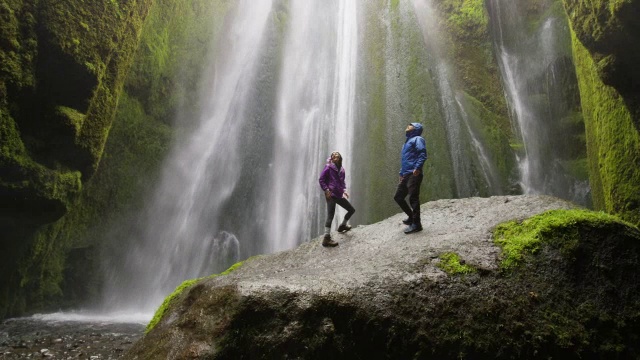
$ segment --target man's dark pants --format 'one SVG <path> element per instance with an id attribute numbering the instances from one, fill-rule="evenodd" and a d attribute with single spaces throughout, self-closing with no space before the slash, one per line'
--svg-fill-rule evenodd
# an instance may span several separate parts
<path id="1" fill-rule="evenodd" d="M 420 193 L 420 186 L 424 175 L 421 173 L 418 175 L 408 174 L 401 179 L 398 185 L 394 199 L 405 213 L 407 214 L 414 224 L 421 225 L 420 212 L 420 201 L 419 197 Z M 408 193 L 409 199 L 410 207 L 405 200 Z"/>

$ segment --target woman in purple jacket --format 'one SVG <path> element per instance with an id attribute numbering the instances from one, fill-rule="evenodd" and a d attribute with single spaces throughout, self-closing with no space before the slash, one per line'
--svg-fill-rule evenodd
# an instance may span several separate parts
<path id="1" fill-rule="evenodd" d="M 330 234 L 331 226 L 335 213 L 336 203 L 348 211 L 341 224 L 338 228 L 338 232 L 346 232 L 350 230 L 352 226 L 346 225 L 348 221 L 355 212 L 354 208 L 347 199 L 349 196 L 346 191 L 345 176 L 345 171 L 342 165 L 342 156 L 338 151 L 332 153 L 328 163 L 324 168 L 319 178 L 319 184 L 325 195 L 327 206 L 327 216 L 325 224 L 325 233 L 322 245 L 330 247 L 336 246 L 339 244 L 332 240 Z"/>

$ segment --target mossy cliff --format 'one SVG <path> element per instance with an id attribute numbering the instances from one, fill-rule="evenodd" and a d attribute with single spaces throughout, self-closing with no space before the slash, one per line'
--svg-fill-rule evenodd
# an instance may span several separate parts
<path id="1" fill-rule="evenodd" d="M 610 215 L 573 208 L 571 204 L 550 197 L 511 196 L 436 201 L 423 204 L 423 216 L 429 221 L 423 232 L 408 237 L 401 232 L 403 213 L 382 222 L 354 229 L 345 235 L 335 235 L 341 244 L 333 249 L 322 248 L 320 237 L 292 250 L 250 259 L 228 274 L 186 283 L 167 299 L 146 335 L 124 356 L 128 359 L 186 359 L 298 358 L 311 359 L 546 359 L 551 358 L 574 359 L 635 358 L 639 357 L 640 283 L 640 230 Z"/>
<path id="2" fill-rule="evenodd" d="M 94 301 L 99 289 L 101 260 L 99 254 L 102 247 L 119 247 L 125 241 L 149 187 L 155 178 L 173 137 L 172 122 L 175 118 L 192 118 L 197 110 L 199 78 L 207 61 L 209 42 L 216 37 L 230 1 L 196 1 L 180 2 L 156 0 L 148 10 L 144 25 L 136 23 L 137 31 L 135 39 L 139 47 L 128 49 L 132 64 L 117 103 L 110 104 L 115 113 L 99 166 L 91 180 L 83 183 L 82 190 L 73 204 L 58 221 L 35 229 L 35 235 L 15 234 L 15 239 L 30 239 L 16 259 L 18 264 L 6 270 L 13 280 L 6 286 L 13 293 L 2 314 L 17 314 L 26 309 L 33 310 L 67 304 L 77 305 L 79 301 Z M 124 4 L 113 2 L 122 12 Z"/>
<path id="3" fill-rule="evenodd" d="M 635 224 L 640 224 L 640 109 L 638 84 L 640 80 L 640 49 L 635 45 L 640 35 L 640 26 L 636 19 L 640 11 L 640 1 L 596 1 L 564 0 L 573 32 L 573 49 L 586 128 L 590 183 L 592 188 L 594 207 L 616 214 Z"/>
<path id="4" fill-rule="evenodd" d="M 0 51 L 0 110 L 2 142 L 0 161 L 3 176 L 0 184 L 4 203 L 3 212 L 12 209 L 11 213 L 2 213 L 2 223 L 44 223 L 55 220 L 65 213 L 81 189 L 81 179 L 86 182 L 96 170 L 112 123 L 118 98 L 137 43 L 140 30 L 151 1 L 105 1 L 92 2 L 74 1 L 3 1 L 0 5 L 2 47 Z"/>
<path id="5" fill-rule="evenodd" d="M 516 171 L 515 155 L 510 146 L 514 138 L 497 62 L 493 48 L 493 42 L 487 9 L 483 0 L 462 1 L 458 0 L 435 0 L 435 8 L 440 15 L 443 35 L 447 50 L 448 61 L 454 69 L 452 82 L 457 86 L 457 99 L 467 119 L 470 131 L 484 146 L 490 161 L 495 167 L 497 175 L 492 184 L 485 183 L 481 171 L 481 164 L 475 162 L 471 165 L 477 189 L 477 195 L 484 196 L 502 194 L 514 192 L 513 184 Z M 475 158 L 474 153 L 469 153 L 469 158 Z"/>
<path id="6" fill-rule="evenodd" d="M 4 316 L 11 309 L 24 308 L 24 293 L 40 288 L 39 294 L 56 294 L 64 260 L 56 252 L 56 236 L 46 229 L 34 235 L 39 226 L 56 221 L 73 208 L 82 190 L 98 167 L 114 116 L 119 96 L 138 42 L 140 32 L 152 0 L 57 1 L 3 0 L 0 5 L 0 194 L 2 205 L 0 212 L 1 271 L 0 316 Z M 34 265 L 38 270 L 29 270 Z"/>

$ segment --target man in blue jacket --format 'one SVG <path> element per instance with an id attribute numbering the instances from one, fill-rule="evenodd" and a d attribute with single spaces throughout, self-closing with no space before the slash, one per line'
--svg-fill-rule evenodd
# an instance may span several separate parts
<path id="1" fill-rule="evenodd" d="M 410 234 L 423 230 L 420 218 L 420 187 L 423 177 L 423 173 L 422 169 L 427 157 L 426 144 L 425 140 L 421 135 L 424 127 L 419 123 L 410 123 L 405 130 L 406 136 L 406 140 L 401 152 L 401 166 L 399 182 L 394 199 L 409 217 L 402 222 L 408 226 L 404 231 L 405 234 Z M 408 193 L 410 206 L 404 201 Z"/>

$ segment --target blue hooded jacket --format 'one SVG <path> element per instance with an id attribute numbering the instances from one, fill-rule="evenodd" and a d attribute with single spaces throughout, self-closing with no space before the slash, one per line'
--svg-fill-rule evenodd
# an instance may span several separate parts
<path id="1" fill-rule="evenodd" d="M 423 128 L 420 123 L 410 123 L 414 126 L 414 130 L 406 133 L 407 139 L 402 149 L 401 158 L 401 165 L 400 176 L 404 176 L 410 174 L 416 169 L 422 170 L 424 163 L 427 159 L 426 143 L 424 138 L 420 136 L 422 134 Z"/>

